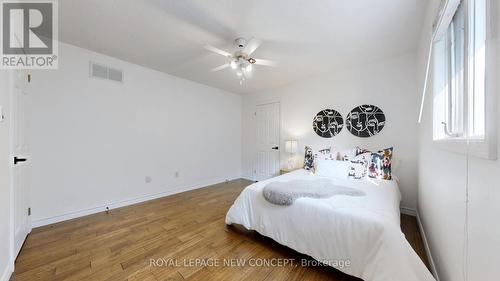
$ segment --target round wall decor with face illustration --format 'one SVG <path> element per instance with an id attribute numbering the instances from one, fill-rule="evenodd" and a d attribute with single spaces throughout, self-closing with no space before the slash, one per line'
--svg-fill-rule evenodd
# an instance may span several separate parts
<path id="1" fill-rule="evenodd" d="M 346 119 L 346 124 L 347 128 L 353 135 L 364 138 L 373 136 L 377 134 L 384 128 L 386 119 L 384 114 L 382 110 L 378 107 L 373 105 L 369 105 L 365 104 L 357 107 L 351 110 Z"/>
<path id="2" fill-rule="evenodd" d="M 341 115 L 338 111 L 331 109 L 326 109 L 321 111 L 314 117 L 313 122 L 313 130 L 320 136 L 326 138 L 330 138 L 338 134 L 342 129 L 344 125 L 343 119 Z"/>

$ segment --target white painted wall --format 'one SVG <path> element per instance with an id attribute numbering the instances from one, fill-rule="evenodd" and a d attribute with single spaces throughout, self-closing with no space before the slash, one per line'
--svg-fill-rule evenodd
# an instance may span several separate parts
<path id="1" fill-rule="evenodd" d="M 300 152 L 295 156 L 296 166 L 302 165 L 304 149 L 304 145 L 311 145 L 315 147 L 322 147 L 331 146 L 342 149 L 358 146 L 374 150 L 394 146 L 395 168 L 395 173 L 400 179 L 400 187 L 403 195 L 402 206 L 416 208 L 417 180 L 417 124 L 416 126 L 418 96 L 416 88 L 416 57 L 413 53 L 407 55 L 391 58 L 381 61 L 344 69 L 292 84 L 285 87 L 257 94 L 245 96 L 243 100 L 243 130 L 242 134 L 243 146 L 243 169 L 245 177 L 251 178 L 255 156 L 255 142 L 254 135 L 255 131 L 254 114 L 256 104 L 277 101 L 281 101 L 281 148 L 284 148 L 284 141 L 288 139 L 298 139 Z M 321 138 L 312 129 L 312 119 L 321 109 L 330 108 L 338 110 L 345 118 L 352 108 L 362 104 L 371 104 L 378 105 L 386 114 L 387 124 L 381 133 L 371 138 L 361 138 L 353 136 L 346 128 L 338 135 L 330 139 Z M 286 166 L 288 155 L 281 149 L 281 166 Z"/>
<path id="2" fill-rule="evenodd" d="M 481 280 L 497 280 L 500 275 L 500 225 L 498 221 L 500 214 L 500 187 L 498 175 L 500 174 L 500 162 L 487 160 L 469 156 L 469 166 L 467 170 L 467 158 L 465 154 L 452 153 L 439 148 L 432 141 L 432 85 L 427 93 L 422 125 L 419 126 L 419 175 L 418 210 L 437 269 L 441 281 L 463 281 L 463 253 L 465 210 L 465 187 L 468 180 L 470 192 L 470 204 L 469 219 L 470 223 L 468 280 L 472 281 Z M 431 0 L 429 4 L 426 23 L 423 30 L 422 39 L 419 55 L 419 90 L 423 84 L 424 63 L 426 58 L 430 35 L 431 25 L 434 19 L 440 0 Z M 498 4 L 492 7 L 495 18 L 491 21 L 495 25 L 496 35 L 496 47 L 498 51 L 498 33 L 500 29 L 499 18 L 500 8 Z M 500 99 L 496 90 L 496 109 L 500 108 Z M 497 56 L 497 67 L 500 66 L 500 61 Z"/>
<path id="3" fill-rule="evenodd" d="M 241 177 L 241 97 L 237 95 L 159 72 L 66 44 L 61 44 L 59 50 L 59 69 L 55 71 L 34 71 L 27 106 L 27 136 L 30 146 L 32 219 L 35 226 L 102 210 L 106 206 L 114 207 L 191 188 Z M 124 84 L 89 78 L 89 60 L 124 70 Z M 151 183 L 144 182 L 147 175 L 153 179 Z M 179 171 L 179 178 L 174 177 L 175 171 Z"/>
<path id="4" fill-rule="evenodd" d="M 10 257 L 11 255 L 11 242 L 13 230 L 11 226 L 11 188 L 10 183 L 11 175 L 10 140 L 10 86 L 9 71 L 4 70 L 0 70 L 0 105 L 3 109 L 3 115 L 7 118 L 2 122 L 0 122 L 0 281 L 8 280 L 13 269 L 13 264 Z"/>

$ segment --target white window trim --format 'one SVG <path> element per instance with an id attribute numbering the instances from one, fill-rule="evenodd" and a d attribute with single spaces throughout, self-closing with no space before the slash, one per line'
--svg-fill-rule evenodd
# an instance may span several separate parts
<path id="1" fill-rule="evenodd" d="M 494 5 L 491 4 L 492 0 L 486 0 L 486 73 L 485 84 L 485 122 L 486 122 L 484 139 L 480 140 L 476 140 L 464 137 L 452 138 L 454 137 L 434 140 L 433 144 L 437 147 L 444 150 L 491 160 L 497 160 L 497 117 L 495 113 L 496 97 L 495 93 L 500 89 L 500 85 L 494 80 L 500 73 L 497 56 L 500 48 L 498 41 L 493 37 L 493 30 L 498 27 L 492 26 L 497 24 L 493 17 L 496 15 L 493 11 Z M 450 21 L 444 21 L 447 27 Z M 464 66 L 468 68 L 467 59 Z M 468 25 L 468 17 L 466 17 L 466 25 Z M 468 38 L 468 32 L 466 28 L 466 38 Z M 465 85 L 465 90 L 468 86 L 466 80 Z M 438 27 L 438 31 L 444 27 Z M 468 11 L 468 6 L 465 10 Z M 452 14 L 455 14 L 455 9 Z"/>

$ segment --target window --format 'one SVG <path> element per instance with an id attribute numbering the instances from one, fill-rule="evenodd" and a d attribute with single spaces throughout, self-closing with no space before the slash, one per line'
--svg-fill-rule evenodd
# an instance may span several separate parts
<path id="1" fill-rule="evenodd" d="M 434 140 L 465 140 L 484 141 L 486 126 L 485 98 L 486 46 L 486 0 L 462 0 L 448 21 L 442 21 L 437 33 L 434 45 L 433 68 L 433 90 L 434 94 L 433 101 Z"/>
<path id="2" fill-rule="evenodd" d="M 473 0 L 471 5 L 469 31 L 471 31 L 469 35 L 469 53 L 470 53 L 468 65 L 469 65 L 469 83 L 468 112 L 470 112 L 468 121 L 469 133 L 469 137 L 480 140 L 485 138 L 486 128 L 486 106 L 485 102 L 486 90 L 486 24 L 486 0 Z"/>

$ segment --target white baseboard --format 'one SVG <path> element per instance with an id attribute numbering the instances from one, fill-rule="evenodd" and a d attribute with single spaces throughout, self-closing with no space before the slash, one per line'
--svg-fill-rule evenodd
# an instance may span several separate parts
<path id="1" fill-rule="evenodd" d="M 400 206 L 400 212 L 403 214 L 416 217 L 419 229 L 423 242 L 424 246 L 429 262 L 431 269 L 431 271 L 433 275 L 437 281 L 440 281 L 436 268 L 430 249 L 426 236 L 423 226 L 421 222 L 420 217 L 418 211 L 412 208 Z"/>
<path id="2" fill-rule="evenodd" d="M 428 242 L 420 217 L 418 212 L 416 212 L 416 216 L 418 225 L 420 231 L 424 246 L 429 262 L 431 269 L 431 271 L 433 275 L 437 281 L 441 281 L 440 280 L 434 261 Z"/>
<path id="3" fill-rule="evenodd" d="M 100 206 L 83 209 L 76 211 L 70 212 L 65 214 L 34 220 L 32 222 L 32 226 L 33 228 L 47 225 L 76 218 L 101 212 L 106 211 L 107 206 L 110 210 L 147 201 L 171 195 L 183 192 L 201 188 L 220 183 L 225 182 L 227 178 L 220 179 L 210 180 L 204 181 L 197 184 L 192 185 L 162 192 L 154 194 L 150 194 L 130 199 L 119 201 L 113 202 Z M 228 180 L 234 180 L 242 177 L 239 175 L 232 177 L 228 178 Z"/>
<path id="4" fill-rule="evenodd" d="M 8 266 L 5 268 L 0 278 L 0 281 L 9 281 L 10 278 L 14 270 L 14 264 L 10 262 L 9 262 Z"/>
<path id="5" fill-rule="evenodd" d="M 416 217 L 417 215 L 417 211 L 415 209 L 407 207 L 401 206 L 400 208 L 400 212 L 403 214 Z"/>

